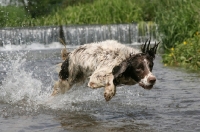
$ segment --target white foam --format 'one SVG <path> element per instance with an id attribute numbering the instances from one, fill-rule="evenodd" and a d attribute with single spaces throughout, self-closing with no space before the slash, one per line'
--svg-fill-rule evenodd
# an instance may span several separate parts
<path id="1" fill-rule="evenodd" d="M 4 62 L 0 64 L 0 68 L 7 73 L 5 74 L 2 83 L 2 85 L 0 85 L 0 101 L 2 101 L 6 103 L 14 105 L 18 105 L 22 104 L 32 110 L 37 110 L 40 106 L 48 108 L 55 110 L 61 109 L 64 110 L 77 110 L 82 109 L 83 106 L 90 101 L 102 100 L 102 102 L 105 102 L 103 95 L 103 89 L 92 90 L 92 89 L 86 87 L 86 85 L 78 86 L 74 86 L 70 91 L 63 95 L 60 95 L 56 97 L 51 97 L 51 93 L 53 89 L 53 85 L 54 79 L 53 79 L 49 70 L 53 71 L 54 70 L 50 69 L 47 68 L 45 74 L 49 74 L 47 76 L 51 81 L 51 83 L 47 84 L 44 85 L 41 78 L 39 77 L 34 77 L 33 75 L 33 71 L 35 70 L 27 69 L 25 71 L 25 66 L 24 66 L 27 62 L 26 58 L 23 56 L 26 56 L 26 52 L 17 52 L 14 58 L 9 58 L 9 54 Z M 77 102 L 80 106 L 73 106 L 77 104 Z M 48 67 L 51 68 L 53 67 Z"/>
<path id="2" fill-rule="evenodd" d="M 65 47 L 60 43 L 58 42 L 54 42 L 49 44 L 35 43 L 27 44 L 15 45 L 8 43 L 9 44 L 4 44 L 1 48 L 0 46 L 0 51 L 9 51 L 24 50 L 42 50 L 55 49 L 59 49 Z M 73 48 L 77 46 L 71 46 L 67 45 L 67 48 Z"/>
<path id="3" fill-rule="evenodd" d="M 21 70 L 19 70 L 17 74 L 15 70 L 13 73 L 8 73 L 8 75 L 3 82 L 3 84 L 1 87 L 1 98 L 8 103 L 14 104 L 15 103 L 20 102 L 18 101 L 23 101 L 24 99 L 29 102 L 30 101 L 37 101 L 38 95 L 40 95 L 42 83 L 38 80 L 31 77 L 31 73 L 26 73 L 25 71 Z"/>
<path id="4" fill-rule="evenodd" d="M 32 76 L 33 73 L 30 71 L 25 71 L 23 66 L 26 61 L 26 59 L 23 59 L 23 55 L 25 54 L 19 54 L 14 58 L 16 59 L 12 59 L 6 60 L 6 63 L 2 64 L 0 64 L 3 69 L 6 73 L 5 77 L 2 82 L 2 84 L 0 87 L 0 97 L 1 101 L 3 101 L 7 103 L 13 104 L 17 103 L 21 101 L 25 101 L 29 106 L 30 103 L 33 104 L 36 102 L 35 105 L 39 104 L 43 100 L 49 96 L 48 93 L 48 91 L 43 92 L 42 89 L 42 83 L 40 79 L 37 79 Z"/>

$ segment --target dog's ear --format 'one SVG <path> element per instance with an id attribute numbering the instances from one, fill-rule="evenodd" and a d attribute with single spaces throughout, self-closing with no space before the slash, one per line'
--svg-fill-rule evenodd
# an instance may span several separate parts
<path id="1" fill-rule="evenodd" d="M 125 72 L 126 68 L 127 70 L 128 64 L 126 61 L 124 61 L 119 65 L 114 67 L 112 71 L 112 73 L 114 76 L 114 78 L 117 78 L 119 76 L 124 72 Z"/>
<path id="2" fill-rule="evenodd" d="M 150 43 L 151 39 L 150 39 L 146 41 L 144 45 L 142 45 L 141 49 L 142 53 L 147 54 L 154 58 L 155 58 L 155 56 L 158 46 L 160 42 L 156 43 L 155 41 L 155 45 L 152 47 L 150 47 Z"/>

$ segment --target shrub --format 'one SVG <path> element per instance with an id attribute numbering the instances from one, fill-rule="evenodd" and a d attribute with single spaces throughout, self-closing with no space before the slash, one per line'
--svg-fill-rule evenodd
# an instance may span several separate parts
<path id="1" fill-rule="evenodd" d="M 94 1 L 93 4 L 88 4 L 72 6 L 68 6 L 67 8 L 59 10 L 51 14 L 44 18 L 39 18 L 39 23 L 36 22 L 37 24 L 42 25 L 57 25 L 78 24 L 103 24 L 126 23 L 137 22 L 142 20 L 141 15 L 142 10 L 138 7 L 130 0 L 125 1 L 119 0 L 102 0 L 100 1 Z"/>
<path id="2" fill-rule="evenodd" d="M 83 4 L 81 5 L 89 3 L 94 3 L 92 2 L 96 0 L 64 0 L 62 4 L 63 7 L 72 6 L 74 5 L 78 5 Z"/>
<path id="3" fill-rule="evenodd" d="M 162 41 L 164 49 L 163 61 L 165 65 L 175 66 L 179 66 L 194 70 L 200 70 L 200 38 L 199 34 L 200 28 L 200 21 L 199 16 L 200 10 L 199 5 L 200 7 L 200 1 L 188 0 L 173 0 L 175 1 L 168 0 L 164 0 L 166 1 L 161 1 L 161 5 L 156 8 L 157 11 L 155 21 L 158 25 L 158 31 L 161 37 L 161 41 Z"/>
<path id="4" fill-rule="evenodd" d="M 20 1 L 22 3 L 23 3 L 24 8 L 27 13 L 31 15 L 30 16 L 33 18 L 36 18 L 42 16 L 47 15 L 53 11 L 58 5 L 62 5 L 62 1 L 64 0 L 27 0 L 27 2 L 24 1 L 26 0 L 17 0 Z"/>
<path id="5" fill-rule="evenodd" d="M 191 38 L 193 34 L 197 31 L 198 31 L 200 21 L 199 17 L 200 7 L 199 9 L 200 3 L 200 1 L 188 0 L 161 0 L 160 2 L 160 6 L 156 7 L 156 16 L 155 21 L 158 25 L 158 31 L 161 36 L 162 42 L 165 49 L 172 48 L 170 47 L 175 47 L 186 39 Z"/>
<path id="6" fill-rule="evenodd" d="M 23 21 L 21 25 L 19 23 L 12 25 L 15 26 L 18 24 L 18 26 L 31 26 L 56 25 L 79 24 L 111 24 L 126 23 L 130 23 L 144 21 L 148 20 L 148 21 L 152 20 L 155 16 L 154 8 L 154 4 L 159 4 L 154 0 L 144 0 L 140 1 L 134 0 L 125 0 L 127 1 L 119 0 L 41 0 L 29 0 L 27 4 L 22 0 L 18 0 L 26 5 L 24 9 L 30 15 Z M 21 9 L 23 7 L 17 7 Z M 13 24 L 8 24 L 11 25 Z"/>
<path id="7" fill-rule="evenodd" d="M 169 49 L 169 53 L 164 54 L 163 57 L 163 61 L 165 64 L 166 65 L 175 66 L 179 66 L 187 68 L 194 70 L 200 70 L 200 32 L 196 32 L 192 38 L 189 38 L 180 43 L 177 43 L 175 48 L 171 48 Z"/>
<path id="8" fill-rule="evenodd" d="M 42 16 L 49 15 L 50 13 L 58 8 L 63 8 L 69 6 L 81 4 L 90 3 L 94 1 L 95 0 L 26 0 L 28 1 L 22 0 L 18 0 L 19 2 L 23 4 L 25 11 L 33 18 L 41 17 Z"/>

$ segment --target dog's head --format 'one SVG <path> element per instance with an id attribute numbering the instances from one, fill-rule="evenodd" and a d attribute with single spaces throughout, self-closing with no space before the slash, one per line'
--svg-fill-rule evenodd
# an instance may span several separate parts
<path id="1" fill-rule="evenodd" d="M 142 87 L 146 89 L 151 89 L 155 83 L 156 82 L 156 78 L 152 73 L 153 65 L 154 65 L 153 61 L 155 57 L 156 51 L 159 43 L 155 43 L 155 44 L 151 49 L 150 46 L 150 40 L 147 40 L 143 46 L 142 47 L 142 53 L 134 54 L 132 54 L 125 60 L 119 65 L 114 67 L 112 72 L 114 76 L 114 78 L 119 78 L 122 76 L 126 77 L 130 77 Z"/>

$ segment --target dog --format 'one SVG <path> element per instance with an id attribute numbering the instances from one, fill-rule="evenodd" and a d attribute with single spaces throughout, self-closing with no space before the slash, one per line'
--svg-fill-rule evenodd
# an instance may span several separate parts
<path id="1" fill-rule="evenodd" d="M 152 73 L 154 63 L 153 63 L 157 49 L 159 43 L 155 43 L 154 47 L 150 47 L 150 40 L 147 40 L 140 50 L 127 46 L 118 42 L 114 40 L 107 40 L 100 42 L 81 45 L 81 46 L 71 52 L 67 52 L 66 48 L 61 51 L 61 55 L 64 61 L 61 66 L 61 69 L 59 73 L 59 79 L 54 85 L 52 96 L 58 95 L 59 94 L 63 94 L 70 89 L 73 85 L 78 83 L 83 82 L 87 79 L 89 79 L 88 83 L 88 87 L 94 89 L 104 87 L 104 97 L 107 102 L 115 95 L 116 91 L 116 87 L 120 85 L 133 85 L 138 84 L 145 89 L 151 89 L 156 81 L 156 77 Z"/>

